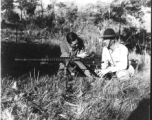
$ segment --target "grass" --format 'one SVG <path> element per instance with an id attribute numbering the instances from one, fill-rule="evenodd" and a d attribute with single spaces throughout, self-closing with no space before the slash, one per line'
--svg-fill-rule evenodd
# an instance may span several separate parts
<path id="1" fill-rule="evenodd" d="M 2 78 L 2 96 L 1 100 L 2 102 L 1 107 L 2 111 L 1 115 L 3 120 L 13 120 L 17 119 L 28 120 L 51 120 L 49 119 L 57 120 L 61 119 L 70 120 L 98 120 L 96 119 L 105 120 L 124 120 L 128 118 L 131 113 L 135 110 L 142 100 L 146 98 L 149 99 L 150 91 L 150 74 L 149 69 L 147 69 L 149 62 L 144 61 L 145 62 L 140 64 L 145 64 L 138 71 L 136 75 L 128 80 L 121 81 L 117 79 L 113 79 L 109 81 L 102 79 L 96 78 L 95 77 L 92 84 L 88 78 L 74 78 L 69 84 L 69 90 L 65 90 L 65 80 L 56 76 L 49 77 L 49 76 L 30 75 L 22 76 L 17 79 L 7 78 Z M 147 61 L 151 57 L 147 55 L 146 58 Z"/>

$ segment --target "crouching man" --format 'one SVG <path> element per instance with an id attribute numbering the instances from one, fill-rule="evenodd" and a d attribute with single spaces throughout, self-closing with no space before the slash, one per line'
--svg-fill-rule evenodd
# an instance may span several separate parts
<path id="1" fill-rule="evenodd" d="M 77 57 L 84 58 L 88 56 L 88 55 L 84 50 L 84 45 L 82 40 L 73 32 L 69 32 L 66 36 L 66 39 L 62 41 L 62 42 L 60 46 L 61 52 L 61 56 L 59 57 Z M 80 61 L 74 61 L 74 62 L 84 73 L 87 77 L 91 77 L 91 73 L 90 72 L 84 64 Z M 65 66 L 65 64 L 61 63 L 60 62 L 60 66 L 59 70 L 63 70 Z"/>
<path id="2" fill-rule="evenodd" d="M 116 38 L 115 32 L 112 28 L 108 28 L 104 31 L 103 38 L 103 44 L 102 57 L 102 61 L 101 68 L 100 70 L 96 70 L 96 73 L 101 77 L 105 76 L 108 73 L 115 73 L 116 77 L 120 79 L 127 79 L 132 76 L 134 75 L 134 68 L 130 65 L 128 55 L 128 51 L 127 47 L 117 41 Z"/>

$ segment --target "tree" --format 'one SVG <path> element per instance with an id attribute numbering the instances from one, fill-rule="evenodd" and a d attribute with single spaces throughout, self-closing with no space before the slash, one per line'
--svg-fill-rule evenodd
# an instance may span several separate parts
<path id="1" fill-rule="evenodd" d="M 56 5 L 58 8 L 58 12 L 60 17 L 63 18 L 61 17 L 66 17 L 67 6 L 62 2 L 57 3 Z"/>
<path id="2" fill-rule="evenodd" d="M 96 12 L 94 16 L 95 16 L 95 20 L 94 21 L 95 25 L 96 25 L 104 21 L 104 20 L 108 20 L 111 19 L 111 11 L 113 11 L 109 9 L 111 9 L 111 5 L 108 3 L 103 2 L 99 1 L 98 0 L 95 6 L 94 5 L 94 10 L 95 8 L 97 12 Z"/>
<path id="3" fill-rule="evenodd" d="M 8 19 L 12 12 L 14 7 L 13 2 L 13 0 L 2 0 L 1 5 L 1 9 L 3 12 L 2 17 L 4 18 L 2 19 L 8 20 Z"/>
<path id="4" fill-rule="evenodd" d="M 28 16 L 28 20 L 26 21 L 28 21 L 30 25 L 30 28 L 31 30 L 34 25 L 35 13 L 36 8 L 38 4 L 38 0 L 28 0 L 25 8 L 26 12 L 26 13 Z"/>
<path id="5" fill-rule="evenodd" d="M 14 7 L 14 3 L 13 5 L 14 1 L 12 0 L 2 0 L 2 11 L 5 10 L 3 17 L 4 17 L 5 21 L 10 23 L 13 24 L 17 24 L 19 21 L 19 17 L 18 13 L 16 13 L 13 11 Z"/>
<path id="6" fill-rule="evenodd" d="M 34 3 L 27 3 L 26 8 L 27 13 L 30 17 L 34 15 L 36 7 L 36 3 L 32 4 Z"/>
<path id="7" fill-rule="evenodd" d="M 22 15 L 23 17 L 23 12 L 25 9 L 27 5 L 27 0 L 16 0 L 15 3 L 17 3 L 17 8 L 19 8 L 21 12 L 21 21 L 23 19 Z"/>
<path id="8" fill-rule="evenodd" d="M 2 0 L 1 3 L 2 9 L 1 7 L 2 11 L 4 10 L 8 11 L 13 9 L 14 7 L 13 2 L 15 1 L 11 0 Z"/>
<path id="9" fill-rule="evenodd" d="M 10 22 L 15 24 L 15 23 L 19 22 L 19 15 L 13 11 L 10 11 L 8 15 L 7 16 L 7 20 Z"/>
<path id="10" fill-rule="evenodd" d="M 40 5 L 41 7 L 42 19 L 44 15 L 43 14 L 44 10 L 42 2 L 42 0 L 41 0 Z"/>
<path id="11" fill-rule="evenodd" d="M 66 16 L 68 20 L 72 25 L 77 18 L 78 16 L 77 12 L 78 14 L 78 7 L 76 6 L 73 5 L 75 4 L 71 4 L 71 6 L 67 8 L 67 11 Z"/>

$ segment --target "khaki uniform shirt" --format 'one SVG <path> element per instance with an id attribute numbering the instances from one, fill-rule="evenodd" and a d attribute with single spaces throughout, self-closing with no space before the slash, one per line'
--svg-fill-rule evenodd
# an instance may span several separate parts
<path id="1" fill-rule="evenodd" d="M 115 44 L 111 46 L 109 50 L 108 51 L 107 47 L 105 47 L 103 48 L 102 57 L 102 61 L 103 61 L 105 62 L 101 65 L 102 67 L 102 69 L 107 69 L 107 68 L 111 69 L 111 72 L 114 72 L 127 69 L 128 65 L 128 51 L 127 47 L 122 44 L 121 44 L 117 42 Z"/>

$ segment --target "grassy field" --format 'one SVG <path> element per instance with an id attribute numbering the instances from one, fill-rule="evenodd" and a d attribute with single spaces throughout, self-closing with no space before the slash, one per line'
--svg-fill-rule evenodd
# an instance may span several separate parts
<path id="1" fill-rule="evenodd" d="M 1 114 L 2 120 L 150 120 L 149 116 L 150 100 L 150 64 L 151 56 L 146 53 L 142 55 L 136 54 L 135 52 L 131 52 L 129 56 L 131 60 L 132 59 L 138 60 L 138 66 L 136 70 L 136 74 L 128 80 L 121 80 L 114 78 L 111 80 L 107 80 L 100 78 L 94 78 L 90 79 L 85 77 L 76 77 L 69 82 L 65 90 L 65 86 L 67 79 L 65 78 L 61 78 L 52 73 L 58 69 L 53 66 L 46 67 L 41 67 L 36 64 L 32 65 L 28 63 L 17 63 L 13 61 L 15 57 L 37 58 L 54 56 L 59 56 L 60 52 L 58 46 L 60 41 L 56 39 L 45 39 L 45 44 L 43 43 L 40 44 L 22 43 L 15 44 L 15 42 L 9 41 L 6 42 L 6 40 L 2 42 L 2 69 L 1 92 Z M 100 54 L 100 49 L 95 49 L 100 47 L 101 42 L 97 40 L 99 33 L 90 34 L 86 31 L 86 33 L 82 33 L 80 36 L 84 39 L 86 47 L 86 51 L 90 52 L 94 51 L 98 54 Z M 47 74 L 41 74 L 43 73 L 49 73 Z M 44 68 L 47 69 L 45 72 Z"/>

